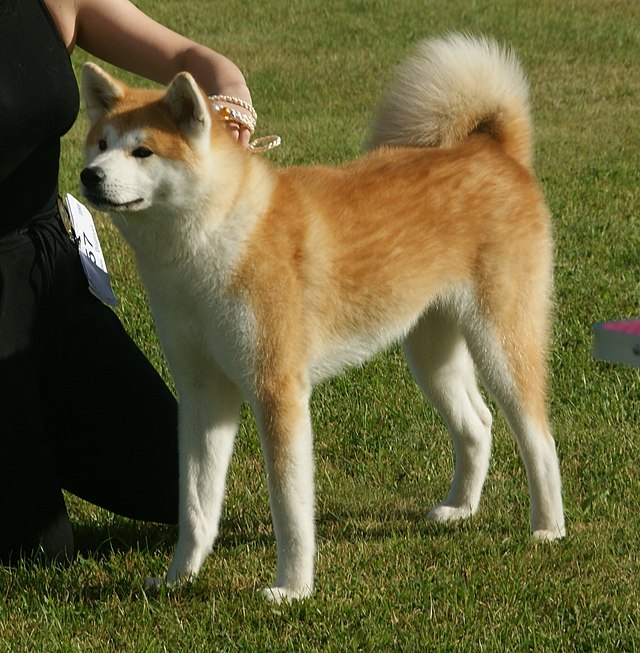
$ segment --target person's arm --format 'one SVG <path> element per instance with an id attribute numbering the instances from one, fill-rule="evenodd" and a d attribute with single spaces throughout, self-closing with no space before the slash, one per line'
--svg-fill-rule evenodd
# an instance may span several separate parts
<path id="1" fill-rule="evenodd" d="M 45 0 L 70 52 L 76 44 L 91 54 L 112 64 L 165 85 L 180 71 L 189 71 L 208 95 L 219 94 L 237 97 L 251 105 L 251 96 L 243 75 L 237 66 L 226 57 L 171 30 L 152 19 L 127 0 Z M 250 136 L 248 129 L 242 128 L 241 140 L 246 143 Z"/>

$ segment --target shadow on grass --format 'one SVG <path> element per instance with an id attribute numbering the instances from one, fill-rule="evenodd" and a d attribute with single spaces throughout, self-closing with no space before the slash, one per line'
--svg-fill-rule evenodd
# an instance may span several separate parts
<path id="1" fill-rule="evenodd" d="M 380 510 L 362 508 L 355 510 L 335 510 L 327 511 L 320 515 L 317 524 L 319 536 L 328 540 L 341 541 L 378 541 L 393 540 L 399 537 L 414 537 L 428 539 L 447 537 L 454 533 L 460 533 L 468 531 L 479 525 L 474 518 L 450 524 L 438 523 L 427 519 L 427 511 L 413 508 L 405 508 L 391 509 L 387 506 L 381 506 Z"/>
<path id="2" fill-rule="evenodd" d="M 178 538 L 178 526 L 137 521 L 113 515 L 109 522 L 81 523 L 74 525 L 74 535 L 77 554 L 99 560 L 133 551 L 143 553 L 163 554 L 171 555 Z M 220 534 L 215 543 L 215 549 L 230 550 L 240 547 L 269 545 L 273 540 L 273 536 L 270 522 L 248 520 L 244 515 L 224 517 L 220 525 Z"/>
<path id="3" fill-rule="evenodd" d="M 482 513 L 464 521 L 452 523 L 439 523 L 427 519 L 427 510 L 409 506 L 402 507 L 386 505 L 363 507 L 333 505 L 319 508 L 316 518 L 317 537 L 329 542 L 378 541 L 393 540 L 399 537 L 413 537 L 435 541 L 474 533 L 483 534 L 500 539 L 517 537 L 514 524 L 505 525 L 502 520 L 494 520 Z M 82 523 L 74 527 L 77 553 L 83 557 L 102 560 L 132 552 L 165 556 L 171 556 L 178 537 L 178 526 L 136 521 L 114 516 L 109 523 Z M 258 548 L 270 547 L 276 544 L 270 520 L 262 520 L 258 516 L 242 514 L 224 516 L 220 526 L 220 533 L 215 543 L 214 550 L 231 551 L 240 547 Z"/>
<path id="4" fill-rule="evenodd" d="M 177 540 L 177 526 L 134 521 L 123 518 L 114 517 L 111 523 L 82 524 L 74 526 L 74 536 L 77 555 L 105 560 L 115 554 L 123 554 L 133 550 L 143 552 L 157 551 L 169 553 Z"/>

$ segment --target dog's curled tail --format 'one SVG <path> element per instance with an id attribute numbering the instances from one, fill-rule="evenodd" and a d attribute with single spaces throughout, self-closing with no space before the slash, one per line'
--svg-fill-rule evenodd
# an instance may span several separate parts
<path id="1" fill-rule="evenodd" d="M 527 80 L 518 60 L 511 51 L 503 49 L 493 40 L 454 33 L 441 38 L 431 39 L 420 42 L 414 53 L 398 68 L 380 106 L 367 149 L 372 149 L 382 145 L 432 147 L 448 147 L 464 140 L 473 133 L 486 133 L 497 141 L 509 155 L 525 167 L 530 168 L 532 161 L 532 130 L 529 107 Z"/>

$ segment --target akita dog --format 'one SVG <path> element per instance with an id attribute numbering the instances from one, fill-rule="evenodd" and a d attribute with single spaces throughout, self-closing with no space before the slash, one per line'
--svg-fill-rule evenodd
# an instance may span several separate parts
<path id="1" fill-rule="evenodd" d="M 163 90 L 133 90 L 90 63 L 84 68 L 82 84 L 90 125 L 86 148 L 87 164 L 81 175 L 84 196 L 97 208 L 106 210 L 133 249 L 179 397 L 180 508 L 178 542 L 166 581 L 171 583 L 198 573 L 217 536 L 227 473 L 243 398 L 253 407 L 265 460 L 277 554 L 275 585 L 264 592 L 274 601 L 306 597 L 313 591 L 315 556 L 313 454 L 309 401 L 313 384 L 401 339 L 415 381 L 445 419 L 455 450 L 455 471 L 449 494 L 428 516 L 438 522 L 469 518 L 477 509 L 490 458 L 491 415 L 478 390 L 476 372 L 492 394 L 515 433 L 528 478 L 533 536 L 544 541 L 562 537 L 565 531 L 559 467 L 546 410 L 546 353 L 549 335 L 552 252 L 549 212 L 532 172 L 532 141 L 527 82 L 517 59 L 492 41 L 454 35 L 424 42 L 398 71 L 382 102 L 365 157 L 338 167 L 309 166 L 275 170 L 264 158 L 234 143 L 205 94 L 188 73 L 181 73 Z"/>

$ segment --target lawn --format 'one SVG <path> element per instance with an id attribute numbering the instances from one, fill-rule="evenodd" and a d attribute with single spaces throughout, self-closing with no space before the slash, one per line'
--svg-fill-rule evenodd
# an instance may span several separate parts
<path id="1" fill-rule="evenodd" d="M 275 165 L 343 162 L 360 154 L 376 101 L 393 67 L 417 39 L 454 29 L 487 34 L 513 46 L 529 74 L 536 135 L 536 170 L 553 213 L 556 250 L 555 326 L 550 360 L 552 376 L 550 408 L 563 474 L 568 536 L 554 545 L 534 544 L 528 534 L 528 499 L 523 466 L 503 421 L 496 416 L 492 465 L 479 512 L 468 524 L 446 527 L 425 521 L 426 511 L 445 496 L 453 469 L 447 433 L 434 411 L 423 403 L 396 348 L 316 390 L 312 406 L 316 436 L 318 550 L 316 595 L 304 602 L 276 608 L 262 600 L 257 591 L 271 582 L 275 556 L 261 456 L 252 417 L 246 410 L 231 470 L 220 539 L 197 581 L 179 589 L 152 594 L 143 589 L 144 576 L 164 573 L 177 535 L 174 528 L 126 521 L 68 495 L 80 556 L 67 570 L 34 565 L 0 571 L 0 651 L 638 651 L 640 641 L 640 371 L 592 361 L 591 325 L 598 320 L 640 315 L 640 4 L 634 0 L 521 0 L 305 0 L 275 1 L 140 0 L 139 5 L 172 27 L 229 55 L 245 71 L 259 116 L 259 135 L 279 133 L 284 145 L 268 155 Z M 125 325 L 166 377 L 167 372 L 129 252 L 104 216 L 97 217 Z M 63 143 L 61 188 L 77 196 L 84 122 L 82 117 Z M 85 55 L 77 51 L 73 59 L 79 70 Z"/>

